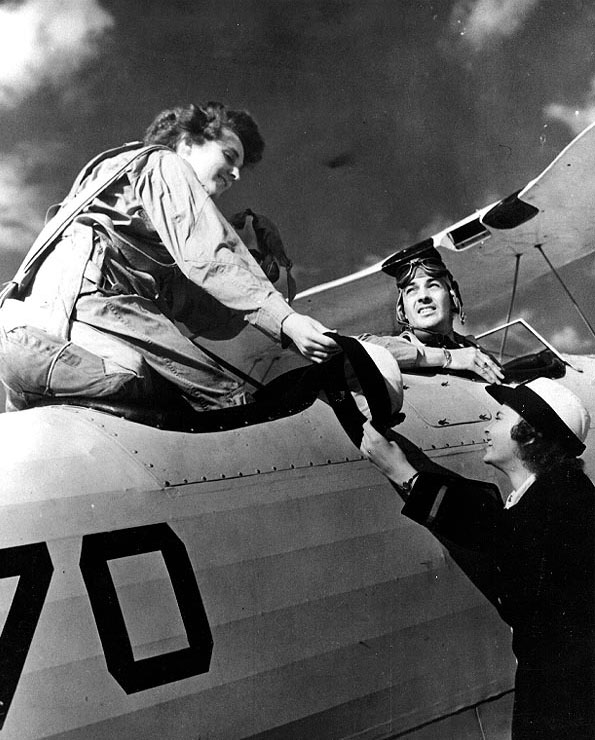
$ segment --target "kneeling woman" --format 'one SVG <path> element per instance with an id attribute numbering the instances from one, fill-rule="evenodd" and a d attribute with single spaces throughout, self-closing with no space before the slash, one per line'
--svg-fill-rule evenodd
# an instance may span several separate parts
<path id="1" fill-rule="evenodd" d="M 163 401 L 170 393 L 181 393 L 196 410 L 218 409 L 237 403 L 240 385 L 187 338 L 187 334 L 220 338 L 235 335 L 247 321 L 276 341 L 290 340 L 305 357 L 318 363 L 338 349 L 317 320 L 294 312 L 268 279 L 239 236 L 213 202 L 239 180 L 241 170 L 260 161 L 265 144 L 253 119 L 246 111 L 228 109 L 218 102 L 172 108 L 159 114 L 146 131 L 144 142 L 113 149 L 92 160 L 82 171 L 59 211 L 38 239 L 43 259 L 26 259 L 0 312 L 0 377 L 7 390 L 7 410 L 25 409 L 44 396 L 106 397 L 145 402 Z M 187 327 L 184 335 L 176 324 Z"/>
<path id="2" fill-rule="evenodd" d="M 448 543 L 485 554 L 488 564 L 488 577 L 477 584 L 513 630 L 513 648 L 517 661 L 512 740 L 585 740 L 592 738 L 595 725 L 595 487 L 583 472 L 580 457 L 591 419 L 579 399 L 561 384 L 543 377 L 518 386 L 489 386 L 485 388 L 502 406 L 486 430 L 487 444 L 484 461 L 505 473 L 514 489 L 503 501 L 495 485 L 466 479 L 448 471 L 425 472 L 415 469 L 397 443 L 385 438 L 367 423 L 361 450 L 393 483 L 405 502 L 403 513 Z"/>

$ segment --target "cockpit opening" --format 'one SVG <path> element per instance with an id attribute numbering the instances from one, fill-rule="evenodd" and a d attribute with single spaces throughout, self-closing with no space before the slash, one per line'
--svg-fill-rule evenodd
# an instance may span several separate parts
<path id="1" fill-rule="evenodd" d="M 105 398 L 77 397 L 41 397 L 35 406 L 69 405 L 87 408 L 119 416 L 131 421 L 169 431 L 204 433 L 232 430 L 291 416 L 307 409 L 320 395 L 330 405 L 343 428 L 358 448 L 361 440 L 362 426 L 367 417 L 360 408 L 366 408 L 368 414 L 379 427 L 388 427 L 395 413 L 399 411 L 402 401 L 400 382 L 401 375 L 397 363 L 386 353 L 399 383 L 397 403 L 388 390 L 392 378 L 383 375 L 377 362 L 357 339 L 336 334 L 334 339 L 344 351 L 323 363 L 299 367 L 282 374 L 254 392 L 252 402 L 223 409 L 198 412 L 180 395 L 169 395 L 161 406 L 126 402 Z M 366 400 L 359 408 L 356 398 Z"/>
<path id="2" fill-rule="evenodd" d="M 191 433 L 206 433 L 224 431 L 266 422 L 296 414 L 306 409 L 314 403 L 320 389 L 305 372 L 309 368 L 298 368 L 280 376 L 255 393 L 252 402 L 223 409 L 198 412 L 180 395 L 168 398 L 167 404 L 159 405 L 128 402 L 106 398 L 74 397 L 43 397 L 36 403 L 36 407 L 64 405 L 86 408 L 120 417 L 126 420 L 168 431 Z"/>
<path id="3" fill-rule="evenodd" d="M 564 377 L 568 363 L 556 349 L 527 322 L 523 319 L 519 318 L 479 334 L 476 338 L 487 351 L 499 360 L 505 371 L 505 383 L 521 382 L 533 379 L 537 377 L 546 377 L 554 379 Z"/>
<path id="4" fill-rule="evenodd" d="M 357 436 L 357 429 L 361 422 L 361 415 L 354 402 L 345 375 L 343 363 L 340 356 L 320 366 L 302 366 L 283 373 L 255 392 L 253 402 L 220 410 L 197 412 L 181 397 L 170 399 L 162 406 L 117 401 L 108 398 L 52 397 L 41 398 L 36 406 L 68 405 L 92 409 L 163 430 L 190 433 L 209 433 L 246 427 L 294 415 L 307 410 L 320 395 L 332 406 L 341 424 L 352 438 Z M 503 364 L 506 383 L 523 382 L 537 377 L 562 378 L 565 374 L 568 363 L 557 350 L 523 319 L 517 319 L 478 335 L 482 346 Z M 428 375 L 428 371 L 418 370 L 412 374 Z M 465 378 L 466 373 L 455 373 Z"/>

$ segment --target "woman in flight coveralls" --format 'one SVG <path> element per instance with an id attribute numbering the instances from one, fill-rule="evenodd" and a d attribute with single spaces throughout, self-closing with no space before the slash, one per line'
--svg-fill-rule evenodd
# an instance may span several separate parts
<path id="1" fill-rule="evenodd" d="M 24 409 L 43 396 L 84 396 L 140 401 L 162 398 L 173 386 L 199 411 L 237 404 L 240 386 L 181 332 L 175 322 L 185 325 L 192 335 L 233 336 L 247 321 L 276 341 L 291 341 L 306 358 L 318 363 L 338 349 L 324 333 L 327 329 L 314 319 L 294 312 L 265 275 L 242 240 L 213 202 L 237 181 L 244 166 L 257 164 L 265 146 L 255 122 L 247 112 L 228 109 L 214 102 L 165 110 L 152 121 L 141 143 L 105 153 L 84 169 L 63 204 L 125 164 L 125 172 L 98 194 L 68 226 L 35 273 L 24 294 L 6 299 L 0 311 L 0 376 L 7 390 L 7 410 Z"/>

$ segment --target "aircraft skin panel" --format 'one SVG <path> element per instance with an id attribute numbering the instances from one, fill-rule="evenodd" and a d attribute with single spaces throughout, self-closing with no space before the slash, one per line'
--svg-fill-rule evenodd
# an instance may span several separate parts
<path id="1" fill-rule="evenodd" d="M 8 485 L 0 502 L 1 559 L 16 544 L 45 543 L 55 569 L 0 738 L 129 737 L 141 727 L 143 737 L 195 738 L 197 731 L 212 738 L 257 737 L 260 732 L 283 737 L 284 727 L 308 726 L 310 716 L 319 716 L 321 737 L 389 737 L 484 701 L 512 688 L 513 660 L 510 652 L 510 633 L 433 537 L 402 517 L 400 501 L 392 488 L 367 461 L 362 460 L 328 409 L 318 401 L 298 422 L 310 437 L 294 451 L 286 439 L 273 442 L 278 470 L 272 468 L 269 448 L 255 443 L 265 425 L 249 430 L 251 438 L 226 433 L 188 435 L 164 433 L 87 410 L 40 409 L 0 418 L 0 432 L 8 440 L 13 422 L 26 417 L 41 429 L 49 416 L 55 434 L 32 445 L 40 460 L 48 460 L 57 438 L 75 430 L 72 444 L 52 478 L 58 490 L 45 489 L 40 466 L 20 491 L 14 463 L 7 458 L 0 462 Z M 115 532 L 126 543 L 134 531 L 165 526 L 184 547 L 215 640 L 209 671 L 127 694 L 107 664 L 80 564 L 83 543 L 89 538 Z M 486 396 L 481 383 L 410 375 L 403 376 L 411 396 L 401 431 L 437 461 L 473 477 L 481 466 L 483 420 L 472 417 L 477 398 Z M 109 564 L 135 662 L 183 649 L 189 641 L 172 591 L 172 571 L 154 568 L 160 549 L 135 558 L 133 549 Z M 69 472 L 80 464 L 89 471 L 89 450 L 106 466 L 126 465 L 129 490 L 112 490 L 114 473 L 97 471 L 87 486 Z M 593 412 L 595 390 L 585 396 L 589 359 L 571 358 L 582 373 L 569 370 L 564 383 L 581 392 Z M 226 477 L 238 467 L 243 448 L 253 450 L 250 464 L 264 472 Z M 442 426 L 441 394 L 456 393 L 462 400 Z M 333 721 L 344 710 L 360 717 L 347 734 L 338 734 Z M 219 470 L 210 458 L 202 467 L 202 449 L 213 450 L 226 434 L 227 445 L 219 445 Z M 165 486 L 165 477 L 177 480 L 182 474 L 183 461 L 193 460 L 186 473 L 188 482 Z M 4 616 L 13 608 L 14 597 L 3 594 L 0 610 Z M 465 383 L 466 394 L 459 394 L 457 383 Z M 498 405 L 488 400 L 487 415 Z"/>
<path id="2" fill-rule="evenodd" d="M 282 473 L 269 474 L 265 485 L 240 488 L 240 480 L 226 483 L 228 493 L 240 504 L 238 508 L 221 507 L 222 487 L 218 485 L 210 497 L 203 492 L 198 510 L 193 510 L 194 495 L 165 500 L 161 492 L 136 496 L 135 507 L 131 509 L 128 497 L 111 498 L 109 507 L 116 513 L 111 521 L 106 522 L 101 511 L 96 522 L 84 521 L 77 527 L 55 529 L 53 537 L 46 531 L 52 558 L 61 562 L 76 562 L 80 553 L 79 537 L 105 526 L 116 528 L 132 523 L 143 526 L 160 520 L 166 507 L 169 522 L 186 545 L 198 574 L 215 573 L 214 584 L 253 581 L 251 587 L 259 613 L 290 605 L 295 601 L 318 598 L 318 593 L 329 594 L 388 580 L 394 576 L 393 563 L 399 561 L 399 578 L 432 571 L 443 566 L 445 554 L 433 537 L 398 514 L 400 503 L 391 487 L 365 461 L 329 467 L 320 471 L 311 469 L 296 477 L 299 488 L 297 497 L 293 497 Z M 85 590 L 77 571 L 60 575 L 59 599 L 75 597 Z M 209 615 L 216 623 L 251 616 L 250 608 L 240 600 L 240 606 L 222 613 L 215 608 Z M 133 569 L 120 579 L 123 587 L 146 583 L 147 573 Z M 56 575 L 46 601 L 47 606 L 58 596 Z M 287 571 L 294 573 L 290 590 L 280 590 Z M 53 506 L 54 521 L 64 520 L 68 513 L 65 505 L 62 511 Z M 334 559 L 342 565 L 331 572 L 323 569 L 325 561 Z M 18 525 L 18 519 L 12 516 L 7 523 L 7 529 Z M 311 572 L 299 563 L 302 557 L 307 557 Z M 242 536 L 247 520 L 250 524 L 250 537 Z M 31 510 L 28 506 L 22 514 L 26 520 Z M 41 517 L 50 521 L 49 513 Z M 208 497 L 213 506 L 209 512 Z M 307 509 L 307 521 L 302 518 Z M 240 572 L 246 566 L 248 573 Z"/>
<path id="3" fill-rule="evenodd" d="M 340 737 L 349 740 L 384 740 L 391 738 L 402 740 L 510 740 L 512 704 L 512 691 L 506 694 L 423 725 L 411 731 L 399 732 L 392 722 L 383 722 L 374 727 L 359 731 L 361 715 L 374 712 L 377 716 L 383 716 L 382 708 L 394 702 L 394 692 L 385 691 L 358 701 L 354 701 L 320 714 L 313 715 L 301 722 L 292 723 L 253 736 L 250 740 L 326 740 L 330 737 Z M 334 734 L 330 733 L 328 728 L 332 728 Z"/>
<path id="4" fill-rule="evenodd" d="M 485 699 L 511 687 L 509 680 L 486 682 L 482 669 L 488 664 L 493 671 L 508 668 L 504 641 L 476 653 L 476 645 L 468 640 L 469 631 L 482 631 L 491 627 L 491 615 L 481 608 L 426 621 L 422 627 L 406 628 L 358 642 L 339 643 L 330 651 L 315 652 L 296 661 L 279 662 L 275 668 L 259 665 L 246 675 L 227 676 L 225 681 L 200 682 L 194 679 L 193 692 L 155 690 L 141 699 L 110 690 L 105 672 L 102 680 L 94 679 L 102 667 L 100 659 L 92 659 L 27 678 L 25 687 L 37 700 L 28 715 L 32 735 L 21 732 L 11 735 L 8 723 L 5 727 L 6 737 L 38 737 L 37 732 L 49 732 L 53 725 L 66 726 L 65 718 L 78 721 L 80 728 L 64 737 L 101 737 L 194 738 L 198 732 L 209 737 L 226 739 L 250 737 L 264 727 L 277 727 L 309 717 L 352 702 L 361 704 L 360 729 L 366 728 L 374 717 L 392 721 L 391 733 L 412 727 Z M 283 620 L 280 625 L 264 623 L 260 641 L 251 641 L 242 652 L 271 653 L 266 636 L 272 633 L 276 641 L 283 642 Z M 386 699 L 382 713 L 365 711 L 366 704 L 383 695 Z M 85 711 L 91 711 L 95 720 L 104 717 L 107 722 L 95 723 L 96 729 L 83 724 Z M 443 681 L 448 684 L 448 692 L 430 676 L 436 675 L 436 665 L 444 666 Z M 336 736 L 333 724 L 319 728 L 319 737 L 326 738 Z M 229 638 L 228 629 L 214 631 L 216 643 Z M 57 685 L 69 697 L 70 707 L 52 689 Z M 88 680 L 73 680 L 73 669 Z M 481 669 L 473 675 L 468 665 L 480 665 Z M 411 695 L 416 697 L 416 705 L 411 705 Z M 101 703 L 92 697 L 101 695 Z"/>
<path id="5" fill-rule="evenodd" d="M 79 492 L 168 489 L 191 482 L 251 476 L 274 470 L 291 470 L 357 459 L 361 457 L 337 422 L 331 409 L 320 400 L 297 415 L 245 428 L 206 434 L 187 434 L 159 430 L 97 412 L 67 406 L 61 415 L 53 407 L 0 416 L 0 442 L 8 452 L 0 467 L 7 489 L 28 486 L 27 496 L 33 501 L 51 498 L 76 496 Z M 480 441 L 482 434 L 482 417 L 492 406 L 480 384 L 453 377 L 434 382 L 434 378 L 405 374 L 405 414 L 411 402 L 406 397 L 416 400 L 402 429 L 403 434 L 422 447 L 439 447 L 443 438 L 444 417 L 435 410 L 442 404 L 448 410 L 446 422 L 458 425 L 456 441 L 449 444 Z M 427 395 L 431 391 L 434 401 L 428 404 Z M 456 391 L 459 403 L 451 402 Z"/>
<path id="6" fill-rule="evenodd" d="M 91 423 L 84 416 L 69 412 L 67 408 L 50 407 L 11 414 L 0 414 L 0 439 L 3 455 L 0 467 L 3 477 L 3 492 L 0 498 L 0 505 L 10 502 L 12 489 L 20 502 L 40 502 L 49 495 L 53 499 L 69 496 L 82 490 L 87 493 L 96 492 L 121 491 L 131 488 L 156 487 L 157 481 L 150 472 L 136 461 L 130 451 L 118 444 L 117 440 L 106 437 L 100 425 Z"/>
<path id="7" fill-rule="evenodd" d="M 198 480 L 218 480 L 229 477 L 248 476 L 285 467 L 290 469 L 360 458 L 359 454 L 336 421 L 333 412 L 326 404 L 318 401 L 310 408 L 293 416 L 250 427 L 208 434 L 187 434 L 165 431 L 122 420 L 103 413 L 68 407 L 59 412 L 53 407 L 33 409 L 15 414 L 0 416 L 0 441 L 7 453 L 1 467 L 6 485 L 23 486 L 24 479 L 30 481 L 29 496 L 43 498 L 44 494 L 69 496 L 81 490 L 107 492 L 114 490 L 163 488 Z"/>
<path id="8" fill-rule="evenodd" d="M 263 730 L 262 714 L 254 715 L 254 704 L 266 706 L 278 725 L 280 696 L 272 690 L 270 675 L 289 704 L 287 721 L 297 721 L 300 712 L 326 711 L 348 700 L 356 689 L 340 672 L 355 680 L 360 697 L 382 690 L 377 683 L 396 681 L 395 669 L 377 664 L 416 645 L 428 648 L 456 625 L 477 628 L 478 612 L 490 635 L 501 629 L 495 613 L 449 563 L 433 538 L 398 514 L 400 504 L 391 488 L 367 462 L 359 460 L 286 471 L 140 491 L 63 497 L 43 502 L 35 535 L 46 538 L 56 571 L 2 736 L 20 738 L 56 735 L 67 728 L 92 738 L 90 724 L 103 717 L 109 724 L 97 727 L 98 736 L 129 737 L 127 727 L 143 727 L 145 713 L 161 732 L 143 737 L 163 736 L 162 709 L 172 702 L 211 737 L 242 737 L 251 721 L 254 734 Z M 127 696 L 108 673 L 78 563 L 82 536 L 106 530 L 143 526 L 166 520 L 188 550 L 216 643 L 209 673 Z M 152 637 L 141 630 L 137 650 L 150 640 L 165 651 L 181 635 L 168 633 L 160 582 L 153 573 L 131 568 L 118 585 L 119 598 L 139 611 L 160 605 L 150 628 L 162 633 Z M 19 512 L 13 496 L 8 507 L 12 514 L 1 524 L 5 543 L 13 532 L 28 528 L 34 505 L 25 503 Z M 326 682 L 332 676 L 327 691 L 314 690 L 308 704 L 296 700 L 322 665 Z M 229 682 L 242 684 L 241 702 L 216 704 L 212 692 L 224 692 Z M 479 700 L 471 687 L 472 696 L 456 699 L 449 690 L 443 699 L 449 707 Z M 419 655 L 411 658 L 398 682 L 423 662 Z M 225 706 L 234 706 L 234 727 L 218 723 L 233 721 Z M 394 603 L 419 606 L 399 611 Z M 503 681 L 510 684 L 510 670 L 507 664 Z M 453 653 L 444 665 L 459 664 Z M 425 660 L 432 666 L 434 649 Z M 475 645 L 475 655 L 487 648 Z M 181 731 L 178 737 L 196 737 Z M 477 684 L 486 689 L 483 676 Z"/>
<path id="9" fill-rule="evenodd" d="M 261 424 L 209 434 L 187 435 L 129 424 L 124 427 L 115 418 L 102 420 L 107 432 L 116 431 L 120 444 L 137 450 L 136 459 L 160 479 L 162 485 L 173 486 L 194 480 L 218 480 L 231 477 L 246 476 L 282 469 L 300 468 L 359 458 L 358 452 L 337 423 L 333 411 L 325 404 L 317 400 L 313 406 L 298 414 Z M 188 438 L 196 440 L 194 444 L 187 442 Z M 143 442 L 142 446 L 138 443 L 139 437 Z"/>

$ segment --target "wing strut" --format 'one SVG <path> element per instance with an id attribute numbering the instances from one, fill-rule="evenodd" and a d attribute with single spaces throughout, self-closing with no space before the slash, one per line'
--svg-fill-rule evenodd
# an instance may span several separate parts
<path id="1" fill-rule="evenodd" d="M 500 362 L 502 363 L 508 332 L 508 325 L 511 319 L 517 287 L 520 264 L 520 260 L 523 254 L 515 254 L 515 270 L 514 274 L 512 292 L 507 315 L 506 322 L 507 325 L 503 337 L 500 349 L 499 358 Z"/>
<path id="2" fill-rule="evenodd" d="M 572 294 L 560 276 L 543 250 L 543 246 L 540 244 L 536 244 L 535 247 L 541 253 L 552 272 L 559 282 L 571 301 L 581 318 L 588 328 L 592 336 L 595 338 L 595 330 L 587 318 Z"/>

